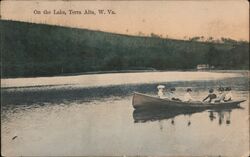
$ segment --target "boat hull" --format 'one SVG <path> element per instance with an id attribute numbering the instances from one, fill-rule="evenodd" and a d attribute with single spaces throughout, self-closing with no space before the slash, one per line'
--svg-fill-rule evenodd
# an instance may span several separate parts
<path id="1" fill-rule="evenodd" d="M 188 102 L 174 101 L 166 99 L 161 99 L 161 98 L 148 95 L 140 93 L 135 92 L 133 96 L 132 104 L 135 109 L 140 109 L 147 108 L 145 109 L 152 108 L 183 108 L 181 109 L 189 108 L 187 109 L 194 108 L 203 108 L 207 109 L 214 108 L 219 108 L 232 107 L 239 106 L 240 103 L 245 101 L 246 100 L 232 101 L 220 103 L 213 103 L 195 102 Z"/>
<path id="2" fill-rule="evenodd" d="M 193 114 L 206 111 L 208 110 L 205 108 L 192 108 L 186 109 L 178 108 L 174 108 L 168 109 L 170 108 L 164 108 L 156 109 L 148 108 L 150 109 L 145 109 L 143 110 L 137 109 L 133 111 L 133 115 L 134 123 L 142 123 L 150 121 L 154 121 L 171 119 L 175 118 L 177 116 L 182 115 L 186 115 L 190 116 Z M 234 109 L 244 109 L 244 108 L 236 106 L 234 107 L 219 108 L 213 109 L 209 109 L 210 114 L 212 112 L 217 113 L 230 112 Z"/>

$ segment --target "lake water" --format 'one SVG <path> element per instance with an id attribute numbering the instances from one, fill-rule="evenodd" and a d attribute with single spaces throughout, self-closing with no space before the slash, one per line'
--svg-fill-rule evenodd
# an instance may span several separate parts
<path id="1" fill-rule="evenodd" d="M 9 156 L 83 156 L 91 155 L 101 156 L 122 156 L 120 155 L 133 156 L 137 155 L 145 156 L 249 156 L 249 150 L 249 71 L 233 71 L 225 72 L 221 71 L 219 72 L 155 72 L 137 73 L 105 74 L 70 76 L 58 77 L 3 79 L 1 80 L 2 92 L 2 112 L 1 116 L 2 128 L 1 136 L 2 148 L 2 155 Z M 214 88 L 232 86 L 234 99 L 245 99 L 246 101 L 240 104 L 241 108 L 237 108 L 220 110 L 208 110 L 190 113 L 186 112 L 176 114 L 171 111 L 162 111 L 159 113 L 146 113 L 133 111 L 132 102 L 132 95 L 134 91 L 140 92 L 152 95 L 156 95 L 156 85 L 163 84 L 169 88 L 175 86 L 177 95 L 181 98 L 188 87 L 193 89 L 193 97 L 199 101 L 206 95 L 209 88 Z"/>

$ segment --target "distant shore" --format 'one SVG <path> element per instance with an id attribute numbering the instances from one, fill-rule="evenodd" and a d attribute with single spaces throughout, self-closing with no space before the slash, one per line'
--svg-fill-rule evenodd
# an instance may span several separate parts
<path id="1" fill-rule="evenodd" d="M 17 77 L 1 77 L 1 79 L 7 79 L 24 78 L 28 78 L 45 77 L 52 77 L 69 76 L 87 75 L 101 74 L 105 74 L 122 73 L 136 73 L 153 72 L 172 72 L 170 71 L 183 72 L 217 72 L 229 73 L 233 72 L 238 73 L 245 72 L 249 72 L 249 70 L 224 70 L 220 69 L 206 70 L 188 69 L 183 70 L 179 69 L 161 70 L 151 69 L 149 70 L 122 70 L 104 71 L 97 71 L 89 72 L 71 73 L 65 73 L 56 75 L 40 76 L 35 76 L 21 77 L 23 76 Z"/>
<path id="2" fill-rule="evenodd" d="M 213 70 L 218 69 L 249 69 L 249 43 L 227 39 L 223 43 L 205 42 L 199 42 L 191 39 L 187 41 L 182 40 L 159 38 L 154 35 L 149 37 L 116 35 L 112 33 L 69 28 L 24 22 L 4 21 L 0 21 L 3 32 L 3 38 L 2 45 L 3 45 L 1 73 L 3 78 L 38 77 L 64 76 L 97 74 L 112 73 L 122 73 L 145 72 L 162 70 L 167 71 L 196 71 L 196 68 L 201 69 L 214 67 Z M 14 38 L 17 40 L 8 41 Z"/>
<path id="3" fill-rule="evenodd" d="M 67 85 L 74 86 L 76 85 L 82 87 L 90 87 L 105 86 L 127 84 L 135 84 L 150 83 L 172 82 L 178 81 L 207 80 L 212 80 L 216 78 L 219 79 L 226 78 L 241 77 L 244 75 L 245 77 L 249 75 L 249 71 L 144 71 L 120 72 L 116 72 L 112 71 L 112 73 L 83 73 L 73 74 L 65 76 L 38 77 L 24 78 L 15 78 L 1 79 L 1 89 L 11 87 L 29 87 L 33 86 L 39 87 L 60 85 L 64 86 Z"/>

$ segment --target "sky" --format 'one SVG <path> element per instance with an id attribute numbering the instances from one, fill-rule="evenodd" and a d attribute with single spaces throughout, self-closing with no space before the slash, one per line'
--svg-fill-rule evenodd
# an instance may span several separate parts
<path id="1" fill-rule="evenodd" d="M 197 36 L 211 37 L 218 39 L 222 37 L 237 40 L 249 41 L 249 3 L 245 0 L 200 0 L 202 1 L 194 0 L 148 1 L 58 1 L 60 0 L 54 1 L 24 1 L 20 0 L 16 1 L 6 0 L 1 2 L 1 19 L 12 20 L 57 25 L 69 27 L 84 28 L 94 30 L 98 30 L 122 34 L 136 35 L 140 34 L 145 35 L 149 35 L 152 33 L 160 35 L 163 37 L 182 39 Z M 82 14 L 69 14 L 69 9 L 74 10 L 81 11 Z M 58 11 L 61 10 L 66 12 L 66 15 L 54 14 L 54 10 Z M 87 10 L 95 11 L 95 15 L 89 14 L 83 14 L 86 9 Z M 116 14 L 108 14 L 107 9 L 114 11 Z M 98 13 L 98 10 L 103 10 L 105 10 L 105 15 Z M 43 14 L 43 10 L 51 11 L 51 14 Z M 42 14 L 37 14 L 39 10 Z"/>

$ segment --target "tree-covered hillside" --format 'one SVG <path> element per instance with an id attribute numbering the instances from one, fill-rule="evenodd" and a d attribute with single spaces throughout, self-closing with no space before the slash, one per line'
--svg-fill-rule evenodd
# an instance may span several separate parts
<path id="1" fill-rule="evenodd" d="M 46 25 L 40 24 L 34 24 L 22 22 L 6 21 L 0 21 L 1 39 L 1 63 L 2 77 L 40 76 L 59 75 L 67 73 L 89 72 L 94 71 L 127 70 L 147 69 L 168 70 L 182 70 L 195 68 L 197 64 L 208 64 L 213 65 L 218 69 L 248 69 L 249 63 L 249 43 L 233 41 L 222 43 L 204 42 L 164 39 L 157 37 L 143 37 L 129 36 L 89 30 Z"/>

